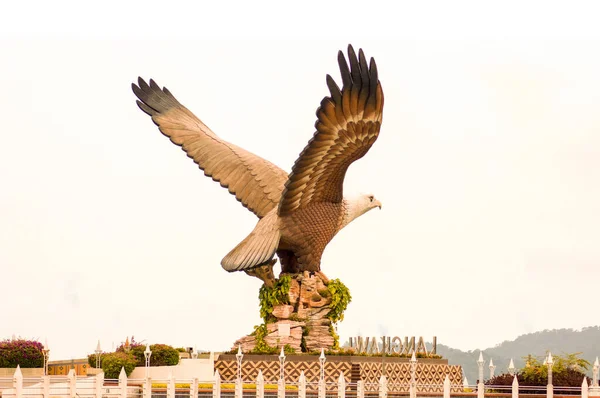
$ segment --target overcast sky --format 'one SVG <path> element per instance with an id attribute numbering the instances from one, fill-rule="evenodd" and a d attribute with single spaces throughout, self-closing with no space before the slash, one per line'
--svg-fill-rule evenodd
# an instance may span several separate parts
<path id="1" fill-rule="evenodd" d="M 220 260 L 251 231 L 257 219 L 163 136 L 137 107 L 130 85 L 139 75 L 165 86 L 219 136 L 266 158 L 288 171 L 314 131 L 315 111 L 326 92 L 325 76 L 328 72 L 340 83 L 336 54 L 350 43 L 376 59 L 385 96 L 381 136 L 366 156 L 351 167 L 345 181 L 345 192 L 371 192 L 383 202 L 383 210 L 368 213 L 338 234 L 325 251 L 321 267 L 327 276 L 343 280 L 354 297 L 338 330 L 343 340 L 356 335 L 437 336 L 440 343 L 463 349 L 485 348 L 528 332 L 551 328 L 577 328 L 597 324 L 600 244 L 600 28 L 594 3 L 570 2 L 566 9 L 549 2 L 500 2 L 493 7 L 483 2 L 414 2 L 393 6 L 375 2 L 210 2 L 96 2 L 12 2 L 0 17 L 0 304 L 0 339 L 15 335 L 49 342 L 53 359 L 79 358 L 92 352 L 99 338 L 105 351 L 132 335 L 138 340 L 222 351 L 260 322 L 257 296 L 261 282 L 242 273 L 230 274 L 221 269 Z"/>

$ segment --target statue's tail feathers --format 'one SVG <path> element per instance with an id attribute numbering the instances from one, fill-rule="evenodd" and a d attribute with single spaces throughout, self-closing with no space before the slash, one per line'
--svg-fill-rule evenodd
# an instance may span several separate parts
<path id="1" fill-rule="evenodd" d="M 226 270 L 230 272 L 248 270 L 268 263 L 273 257 L 277 249 L 280 238 L 280 233 L 276 223 L 269 223 L 266 217 L 259 221 L 254 230 L 230 252 L 225 256 L 221 262 L 222 267 Z"/>

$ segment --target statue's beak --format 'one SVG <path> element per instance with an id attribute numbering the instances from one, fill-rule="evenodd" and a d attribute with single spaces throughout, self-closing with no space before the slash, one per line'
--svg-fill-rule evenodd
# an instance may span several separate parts
<path id="1" fill-rule="evenodd" d="M 380 210 L 382 207 L 382 205 L 380 201 L 376 200 L 375 199 L 375 204 L 374 202 L 375 206 L 377 206 Z"/>

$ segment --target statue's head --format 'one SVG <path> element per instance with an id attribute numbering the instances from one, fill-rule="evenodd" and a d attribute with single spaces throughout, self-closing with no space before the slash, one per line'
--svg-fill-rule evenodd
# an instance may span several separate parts
<path id="1" fill-rule="evenodd" d="M 350 197 L 346 199 L 347 208 L 346 211 L 346 216 L 343 222 L 342 227 L 346 225 L 356 218 L 364 214 L 370 210 L 377 207 L 381 209 L 382 205 L 380 201 L 375 198 L 373 194 L 368 194 L 362 193 L 355 196 Z"/>
<path id="2" fill-rule="evenodd" d="M 372 209 L 377 207 L 381 210 L 382 206 L 381 202 L 374 197 L 374 195 L 369 193 L 370 194 L 360 194 L 359 199 L 361 204 L 360 208 L 365 210 L 360 214 L 363 214 Z"/>

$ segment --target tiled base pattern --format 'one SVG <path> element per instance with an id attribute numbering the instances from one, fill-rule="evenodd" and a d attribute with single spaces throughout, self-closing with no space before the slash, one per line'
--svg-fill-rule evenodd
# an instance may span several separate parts
<path id="1" fill-rule="evenodd" d="M 389 391 L 407 391 L 409 386 L 411 371 L 409 362 L 385 362 L 383 367 L 380 358 L 374 358 L 370 361 L 363 358 L 359 361 L 352 361 L 351 357 L 337 357 L 334 361 L 330 358 L 324 366 L 325 380 L 328 385 L 328 389 L 335 388 L 341 372 L 347 383 L 355 383 L 359 378 L 364 381 L 368 390 L 375 390 L 384 369 L 388 382 Z M 442 363 L 422 363 L 417 363 L 415 374 L 418 392 L 441 392 L 445 376 L 449 376 L 452 391 L 457 392 L 462 389 L 462 368 L 458 365 L 449 365 Z M 260 360 L 244 358 L 242 362 L 242 379 L 246 381 L 256 380 L 259 370 L 262 371 L 265 381 L 274 382 L 279 379 L 280 365 L 277 357 L 260 356 Z M 307 383 L 317 383 L 320 375 L 320 363 L 315 360 L 294 360 L 285 362 L 284 368 L 285 380 L 292 382 L 297 382 L 303 370 Z M 237 376 L 237 361 L 225 358 L 215 360 L 215 370 L 218 370 L 222 381 L 234 381 Z"/>

